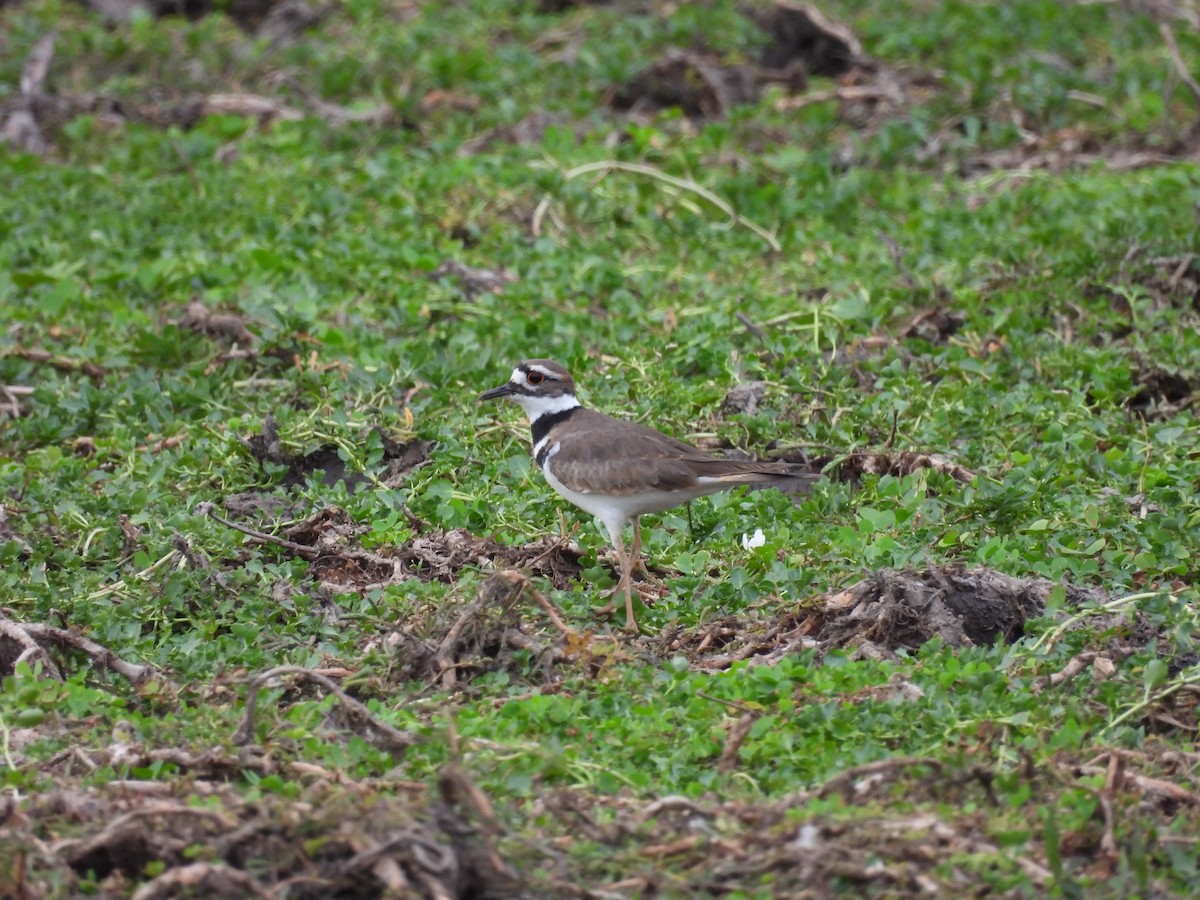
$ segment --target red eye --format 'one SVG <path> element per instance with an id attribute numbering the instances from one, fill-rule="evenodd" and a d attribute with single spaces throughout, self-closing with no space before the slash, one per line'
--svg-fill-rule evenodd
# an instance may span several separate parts
<path id="1" fill-rule="evenodd" d="M 527 382 L 532 385 L 537 385 L 543 383 L 545 380 L 545 376 L 539 372 L 532 372 L 527 375 Z"/>

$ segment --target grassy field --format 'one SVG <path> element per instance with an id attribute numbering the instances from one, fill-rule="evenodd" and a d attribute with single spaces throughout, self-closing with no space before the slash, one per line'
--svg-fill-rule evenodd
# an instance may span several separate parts
<path id="1" fill-rule="evenodd" d="M 281 13 L 245 0 L 185 20 L 139 6 L 10 0 L 0 12 L 0 312 L 0 897 L 461 897 L 1192 896 L 1200 879 L 1199 649 L 1200 87 L 1197 4 L 842 0 L 821 5 L 862 47 L 804 55 L 768 4 L 345 1 Z M 650 572 L 636 638 L 592 613 L 617 578 L 602 527 L 555 496 L 531 462 L 521 411 L 475 400 L 529 356 L 566 363 L 585 403 L 721 452 L 788 459 L 827 476 L 808 497 L 739 490 L 644 520 Z"/>

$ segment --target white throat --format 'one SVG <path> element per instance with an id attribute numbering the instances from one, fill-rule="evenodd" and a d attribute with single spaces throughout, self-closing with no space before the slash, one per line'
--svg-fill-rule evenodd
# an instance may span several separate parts
<path id="1" fill-rule="evenodd" d="M 580 403 L 573 394 L 566 394 L 555 397 L 544 397 L 516 394 L 511 398 L 521 405 L 525 412 L 531 425 L 543 416 L 552 415 L 579 407 Z"/>

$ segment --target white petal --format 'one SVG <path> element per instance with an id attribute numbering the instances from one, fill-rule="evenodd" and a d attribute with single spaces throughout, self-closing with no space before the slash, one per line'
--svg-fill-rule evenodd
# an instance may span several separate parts
<path id="1" fill-rule="evenodd" d="M 751 537 L 743 533 L 741 543 L 744 549 L 748 551 L 765 545 L 766 541 L 765 535 L 762 529 L 758 528 Z"/>

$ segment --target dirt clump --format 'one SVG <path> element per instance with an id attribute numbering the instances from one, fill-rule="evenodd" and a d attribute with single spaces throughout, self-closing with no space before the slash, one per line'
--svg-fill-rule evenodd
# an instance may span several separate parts
<path id="1" fill-rule="evenodd" d="M 773 618 L 753 620 L 738 615 L 659 637 L 659 651 L 665 655 L 686 653 L 700 669 L 723 669 L 742 659 L 769 663 L 791 653 L 814 650 L 821 654 L 836 649 L 848 649 L 856 658 L 897 659 L 897 651 L 914 651 L 935 638 L 952 647 L 984 646 L 1017 640 L 1024 634 L 1024 622 L 1043 613 L 1047 596 L 1059 585 L 1046 579 L 1012 577 L 985 567 L 970 569 L 952 565 L 921 570 L 878 570 L 852 586 L 795 606 L 781 608 Z M 1100 595 L 1087 589 L 1064 585 L 1069 602 L 1080 605 Z"/>

